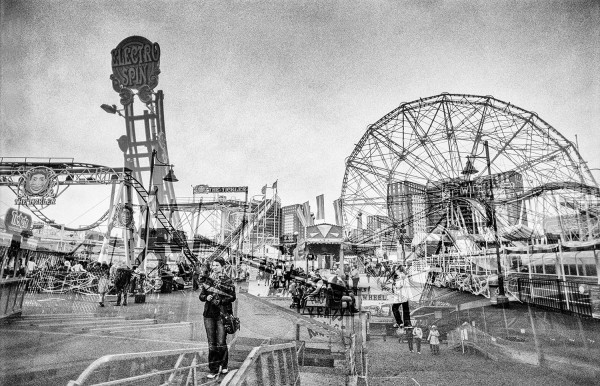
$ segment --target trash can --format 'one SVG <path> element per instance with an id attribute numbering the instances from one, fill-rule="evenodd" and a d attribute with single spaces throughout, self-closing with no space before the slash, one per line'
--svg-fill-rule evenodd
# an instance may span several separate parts
<path id="1" fill-rule="evenodd" d="M 146 295 L 144 291 L 144 284 L 146 279 L 146 275 L 144 273 L 140 273 L 135 283 L 134 291 L 135 295 L 134 296 L 134 303 L 145 303 L 146 299 Z"/>
<path id="2" fill-rule="evenodd" d="M 162 293 L 172 293 L 173 281 L 174 276 L 171 274 L 167 272 L 163 272 L 161 276 L 162 283 L 160 291 Z"/>
<path id="3" fill-rule="evenodd" d="M 494 279 L 489 279 L 488 286 L 489 286 L 490 298 L 490 302 L 493 306 L 498 304 L 498 299 L 499 287 L 497 278 L 492 278 Z"/>

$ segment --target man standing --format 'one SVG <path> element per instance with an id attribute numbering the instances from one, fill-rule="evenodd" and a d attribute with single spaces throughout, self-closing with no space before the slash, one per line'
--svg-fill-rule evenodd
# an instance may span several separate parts
<path id="1" fill-rule="evenodd" d="M 418 354 L 421 354 L 421 341 L 423 337 L 423 333 L 421 328 L 417 325 L 414 328 L 413 332 L 414 338 L 416 345 L 416 349 Z"/>
<path id="2" fill-rule="evenodd" d="M 406 339 L 407 339 L 409 351 L 412 353 L 413 351 L 413 335 L 414 337 L 413 331 L 413 327 L 410 325 L 408 325 L 405 329 Z"/>
<path id="3" fill-rule="evenodd" d="M 352 289 L 355 296 L 359 295 L 358 294 L 358 285 L 360 278 L 360 276 L 358 268 L 356 264 L 354 264 L 352 269 L 350 273 L 350 277 L 352 281 Z"/>

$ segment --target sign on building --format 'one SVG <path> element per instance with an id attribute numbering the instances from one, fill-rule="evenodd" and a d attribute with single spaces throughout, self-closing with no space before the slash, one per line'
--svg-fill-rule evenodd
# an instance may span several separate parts
<path id="1" fill-rule="evenodd" d="M 31 216 L 16 209 L 10 208 L 6 211 L 5 222 L 5 228 L 10 232 L 19 234 L 23 232 L 31 229 L 32 223 L 32 218 Z"/>
<path id="2" fill-rule="evenodd" d="M 248 186 L 228 187 L 210 187 L 207 185 L 196 185 L 193 189 L 193 194 L 216 193 L 229 193 L 248 192 Z"/>
<path id="3" fill-rule="evenodd" d="M 56 174 L 51 168 L 38 166 L 29 169 L 22 173 L 19 182 L 17 197 L 15 201 L 15 205 L 50 205 L 56 203 L 56 197 L 58 190 L 58 180 Z"/>
<path id="4" fill-rule="evenodd" d="M 122 88 L 135 89 L 139 90 L 145 87 L 151 90 L 155 88 L 158 84 L 158 76 L 160 72 L 160 47 L 158 43 L 153 43 L 144 37 L 138 36 L 131 36 L 120 42 L 116 48 L 111 51 L 111 62 L 113 74 L 111 76 L 112 81 Z"/>

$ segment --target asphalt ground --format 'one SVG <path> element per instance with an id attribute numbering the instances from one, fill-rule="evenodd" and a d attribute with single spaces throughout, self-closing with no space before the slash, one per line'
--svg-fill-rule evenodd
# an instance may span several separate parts
<path id="1" fill-rule="evenodd" d="M 43 369 L 55 366 L 67 366 L 72 362 L 91 362 L 100 356 L 111 353 L 136 352 L 203 345 L 206 341 L 202 324 L 203 305 L 198 298 L 198 292 L 186 290 L 165 294 L 149 294 L 144 304 L 136 304 L 131 297 L 127 306 L 116 306 L 116 297 L 107 297 L 106 307 L 99 307 L 96 295 L 38 293 L 26 295 L 23 315 L 27 317 L 48 318 L 64 315 L 83 316 L 98 320 L 98 324 L 110 326 L 111 319 L 134 322 L 152 318 L 159 323 L 196 322 L 194 336 L 166 332 L 139 339 L 111 334 L 111 338 L 95 336 L 70 329 L 55 331 L 6 325 L 0 327 L 0 357 L 3 363 L 0 367 L 0 374 L 21 369 Z M 408 352 L 406 343 L 399 343 L 397 338 L 380 339 L 375 338 L 367 342 L 368 385 L 513 385 L 557 385 L 598 384 L 588 378 L 565 375 L 555 369 L 525 364 L 502 357 L 497 360 L 486 359 L 483 354 L 471 353 L 464 354 L 442 343 L 440 356 L 431 356 L 428 347 L 423 347 L 421 355 Z M 237 301 L 238 313 L 242 322 L 240 336 L 264 339 L 270 338 L 290 340 L 295 338 L 297 321 L 301 318 L 289 310 L 290 299 L 286 297 L 250 296 L 240 293 Z M 332 346 L 324 331 L 315 328 L 309 331 L 305 323 L 300 338 L 325 346 Z M 340 378 L 312 375 L 304 378 L 304 385 L 342 384 Z M 341 327 L 333 321 L 319 320 L 321 324 L 335 328 Z M 485 307 L 487 318 L 500 311 Z M 459 296 L 461 302 L 482 298 Z M 595 326 L 594 321 L 584 323 L 586 329 Z M 518 312 L 518 307 L 508 311 L 509 319 L 513 313 Z M 242 292 L 250 286 L 241 284 Z M 560 347 L 552 353 L 562 351 Z"/>

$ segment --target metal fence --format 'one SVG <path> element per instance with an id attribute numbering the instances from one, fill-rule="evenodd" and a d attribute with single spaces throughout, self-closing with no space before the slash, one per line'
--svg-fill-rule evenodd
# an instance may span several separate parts
<path id="1" fill-rule="evenodd" d="M 140 385 L 163 384 L 198 385 L 198 371 L 208 371 L 207 349 L 181 349 L 177 350 L 170 350 L 149 352 L 108 355 L 102 357 L 94 362 L 74 381 L 69 381 L 68 386 L 101 385 Z"/>
<path id="2" fill-rule="evenodd" d="M 256 384 L 260 386 L 269 385 L 288 385 L 293 386 L 300 385 L 300 378 L 297 347 L 296 343 L 286 343 L 276 345 L 255 347 L 244 362 L 239 369 L 229 374 L 221 383 L 221 385 L 236 386 Z"/>
<path id="3" fill-rule="evenodd" d="M 520 301 L 542 308 L 559 311 L 563 313 L 591 317 L 592 313 L 591 297 L 588 286 L 579 283 L 564 281 L 557 279 L 539 279 L 517 278 L 517 291 Z"/>

